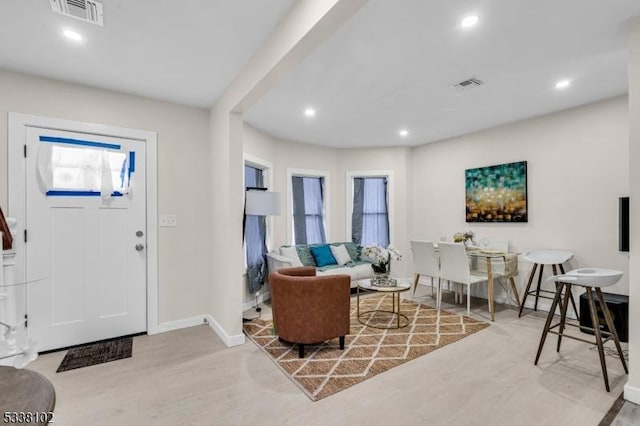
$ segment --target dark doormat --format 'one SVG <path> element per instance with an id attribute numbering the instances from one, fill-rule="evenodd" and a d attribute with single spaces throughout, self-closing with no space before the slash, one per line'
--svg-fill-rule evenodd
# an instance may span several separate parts
<path id="1" fill-rule="evenodd" d="M 57 370 L 56 373 L 118 360 L 131 357 L 132 355 L 132 349 L 133 337 L 129 336 L 127 337 L 121 337 L 79 346 L 69 349 Z"/>

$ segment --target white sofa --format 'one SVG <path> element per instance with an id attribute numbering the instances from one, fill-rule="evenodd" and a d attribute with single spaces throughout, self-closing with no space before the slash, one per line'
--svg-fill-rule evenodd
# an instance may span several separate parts
<path id="1" fill-rule="evenodd" d="M 372 278 L 373 270 L 369 261 L 357 259 L 344 265 L 332 265 L 324 267 L 316 267 L 316 274 L 320 276 L 327 275 L 332 275 L 345 274 L 350 276 L 352 289 L 356 286 L 355 282 L 363 279 Z M 269 271 L 273 271 L 283 268 L 302 266 L 299 258 L 295 259 L 288 257 L 284 254 L 287 246 L 283 246 L 276 251 L 272 251 L 267 254 L 267 258 Z"/>

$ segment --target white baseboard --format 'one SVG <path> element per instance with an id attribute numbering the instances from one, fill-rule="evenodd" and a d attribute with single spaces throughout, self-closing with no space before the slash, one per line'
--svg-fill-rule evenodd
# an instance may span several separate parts
<path id="1" fill-rule="evenodd" d="M 212 316 L 208 314 L 198 316 L 162 323 L 148 330 L 148 335 L 156 334 L 195 326 L 204 324 L 208 324 L 210 328 L 214 331 L 227 347 L 232 347 L 246 343 L 244 334 L 229 336 L 224 329 L 220 325 Z"/>
<path id="2" fill-rule="evenodd" d="M 261 294 L 258 297 L 258 303 L 263 303 L 268 300 L 270 300 L 270 292 L 266 290 L 261 290 Z M 243 312 L 251 309 L 255 307 L 256 307 L 255 297 L 250 300 L 250 301 L 243 303 L 243 304 L 242 308 Z"/>
<path id="3" fill-rule="evenodd" d="M 241 345 L 245 343 L 245 334 L 233 335 L 228 335 L 222 327 L 212 316 L 207 314 L 205 318 L 211 328 L 219 337 L 227 347 L 231 347 Z"/>
<path id="4" fill-rule="evenodd" d="M 188 318 L 171 321 L 159 324 L 156 326 L 148 330 L 148 334 L 152 335 L 155 334 L 171 331 L 179 329 L 191 327 L 204 324 L 206 315 L 201 315 Z"/>
<path id="5" fill-rule="evenodd" d="M 630 385 L 627 383 L 624 387 L 624 399 L 635 404 L 639 404 L 640 406 L 640 388 L 634 387 Z"/>

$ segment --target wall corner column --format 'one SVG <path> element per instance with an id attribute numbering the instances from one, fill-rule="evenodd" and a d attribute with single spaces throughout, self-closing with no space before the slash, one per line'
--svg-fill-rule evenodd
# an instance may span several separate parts
<path id="1" fill-rule="evenodd" d="M 629 50 L 629 66 L 628 70 L 629 84 L 629 146 L 630 226 L 629 277 L 629 298 L 630 302 L 629 317 L 629 372 L 628 381 L 624 388 L 624 395 L 625 399 L 636 404 L 640 404 L 640 325 L 640 272 L 640 118 L 640 16 L 630 21 Z"/>

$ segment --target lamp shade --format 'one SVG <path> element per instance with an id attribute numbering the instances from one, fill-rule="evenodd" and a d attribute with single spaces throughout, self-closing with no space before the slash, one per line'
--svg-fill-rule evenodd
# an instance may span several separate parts
<path id="1" fill-rule="evenodd" d="M 246 195 L 245 214 L 250 215 L 264 216 L 271 215 L 280 215 L 280 193 L 256 190 L 247 190 Z"/>

